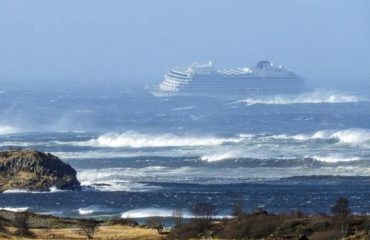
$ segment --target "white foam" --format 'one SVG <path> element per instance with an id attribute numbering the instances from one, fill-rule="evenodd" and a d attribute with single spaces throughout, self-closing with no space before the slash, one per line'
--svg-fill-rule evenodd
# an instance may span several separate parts
<path id="1" fill-rule="evenodd" d="M 201 160 L 209 162 L 220 161 L 237 157 L 239 156 L 234 152 L 226 152 L 224 153 L 217 153 L 213 154 L 205 155 L 201 157 Z"/>
<path id="2" fill-rule="evenodd" d="M 312 135 L 307 135 L 305 140 L 310 139 L 333 139 L 345 144 L 358 144 L 365 143 L 369 141 L 370 141 L 370 129 L 350 128 L 351 129 L 335 130 L 321 130 L 316 132 Z"/>
<path id="3" fill-rule="evenodd" d="M 174 108 L 171 110 L 175 111 L 178 111 L 191 110 L 195 108 L 194 106 L 184 106 L 186 107 L 180 107 Z"/>
<path id="4" fill-rule="evenodd" d="M 313 158 L 317 160 L 322 162 L 333 163 L 344 162 L 359 161 L 360 159 L 359 157 L 349 156 L 345 156 L 338 154 L 332 154 L 334 155 L 318 156 L 314 156 Z"/>
<path id="5" fill-rule="evenodd" d="M 77 177 L 83 186 L 91 186 L 100 191 L 108 191 L 112 192 L 116 191 L 137 192 L 143 192 L 157 190 L 162 187 L 157 186 L 153 186 L 143 183 L 135 182 L 128 180 L 132 177 L 146 176 L 152 173 L 158 173 L 162 167 L 149 167 L 141 169 L 121 168 L 92 169 L 78 171 Z"/>
<path id="6" fill-rule="evenodd" d="M 14 212 L 23 212 L 28 210 L 30 208 L 28 207 L 0 207 L 0 210 L 4 210 Z"/>
<path id="7" fill-rule="evenodd" d="M 290 139 L 298 141 L 320 140 L 330 140 L 330 139 L 338 141 L 345 144 L 358 144 L 365 143 L 370 141 L 370 129 L 352 128 L 348 128 L 350 129 L 332 130 L 328 129 L 324 130 L 320 130 L 312 134 L 308 134 L 286 135 L 288 134 L 274 135 L 270 136 L 271 138 L 288 140 Z"/>
<path id="8" fill-rule="evenodd" d="M 95 210 L 87 209 L 79 208 L 78 211 L 80 215 L 88 215 L 93 213 L 94 211 Z"/>
<path id="9" fill-rule="evenodd" d="M 73 142 L 74 145 L 90 146 L 95 147 L 114 147 L 112 148 L 123 147 L 139 148 L 150 147 L 169 147 L 192 146 L 210 146 L 221 145 L 225 143 L 237 143 L 243 140 L 240 138 L 228 138 L 208 137 L 186 136 L 182 136 L 171 134 L 159 134 L 155 135 L 138 133 L 133 131 L 129 131 L 120 134 L 116 133 L 110 133 L 102 135 L 95 139 L 90 140 L 85 142 Z"/>
<path id="10" fill-rule="evenodd" d="M 12 193 L 31 193 L 31 191 L 24 189 L 9 189 L 4 191 L 1 193 L 6 193 L 4 194 L 9 193 L 9 194 Z"/>
<path id="11" fill-rule="evenodd" d="M 236 102 L 246 103 L 244 104 L 251 105 L 260 104 L 275 105 L 298 104 L 307 104 L 330 103 L 350 103 L 363 101 L 367 101 L 366 99 L 359 97 L 355 95 L 348 94 L 337 91 L 323 90 L 316 90 L 312 92 L 307 92 L 297 95 L 283 95 L 264 97 L 249 98 Z"/>
<path id="12" fill-rule="evenodd" d="M 49 188 L 49 191 L 32 191 L 25 189 L 9 189 L 2 192 L 4 194 L 12 194 L 25 193 L 40 194 L 53 193 L 62 192 L 71 191 L 69 190 L 63 190 L 56 188 L 58 187 L 53 186 Z"/>
<path id="13" fill-rule="evenodd" d="M 72 190 L 66 190 L 58 189 L 57 187 L 53 186 L 49 188 L 49 192 L 52 193 L 63 192 L 67 192 Z"/>
<path id="14" fill-rule="evenodd" d="M 127 211 L 123 213 L 122 212 L 121 218 L 141 218 L 160 217 L 173 217 L 174 215 L 174 210 L 172 209 L 158 208 L 142 208 L 140 209 L 136 209 Z M 193 218 L 196 217 L 187 210 L 181 210 L 182 216 L 180 217 L 185 218 Z M 228 215 L 215 215 L 211 217 L 215 219 L 232 218 L 232 216 Z"/>
<path id="15" fill-rule="evenodd" d="M 81 208 L 77 208 L 79 209 L 77 210 L 80 216 L 81 215 L 90 215 L 97 212 L 107 212 L 107 211 L 111 212 L 111 209 L 108 209 L 104 207 L 96 205 L 94 205 L 90 206 Z"/>
<path id="16" fill-rule="evenodd" d="M 0 135 L 4 135 L 17 133 L 18 131 L 17 129 L 11 126 L 1 125 L 0 126 Z"/>
<path id="17" fill-rule="evenodd" d="M 173 215 L 173 210 L 168 209 L 154 208 L 141 208 L 143 209 L 138 209 L 126 211 L 127 212 L 122 213 L 121 218 L 139 218 L 158 217 L 172 217 Z"/>

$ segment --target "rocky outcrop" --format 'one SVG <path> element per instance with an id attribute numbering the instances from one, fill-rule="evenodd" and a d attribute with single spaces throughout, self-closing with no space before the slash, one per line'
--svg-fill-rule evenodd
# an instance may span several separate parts
<path id="1" fill-rule="evenodd" d="M 55 187 L 59 189 L 77 190 L 80 189 L 80 184 L 76 177 L 76 171 L 69 165 L 60 160 L 59 158 L 49 153 L 44 153 L 34 150 L 21 150 L 17 151 L 8 151 L 0 152 L 0 192 L 11 189 L 23 189 L 33 191 L 49 191 L 50 187 Z"/>

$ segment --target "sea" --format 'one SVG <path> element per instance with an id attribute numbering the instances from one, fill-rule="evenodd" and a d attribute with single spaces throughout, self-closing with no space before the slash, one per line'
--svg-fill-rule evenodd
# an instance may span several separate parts
<path id="1" fill-rule="evenodd" d="M 142 87 L 131 87 L 118 85 L 114 87 L 48 88 L 0 88 L 0 150 L 15 148 L 34 149 L 52 153 L 76 169 L 78 179 L 83 187 L 83 191 L 69 191 L 51 188 L 49 192 L 31 192 L 13 188 L 0 194 L 0 209 L 15 211 L 29 210 L 37 213 L 61 216 L 102 219 L 116 217 L 139 219 L 155 216 L 171 217 L 174 210 L 181 209 L 183 217 L 192 217 L 192 208 L 196 203 L 205 202 L 215 205 L 215 217 L 231 217 L 233 204 L 242 198 L 245 211 L 254 211 L 257 207 L 273 213 L 300 211 L 310 214 L 321 213 L 330 213 L 330 207 L 340 195 L 348 198 L 353 213 L 370 212 L 370 97 L 363 93 L 327 88 L 314 88 L 298 95 L 281 96 L 240 97 L 236 99 L 217 97 L 155 97 Z"/>

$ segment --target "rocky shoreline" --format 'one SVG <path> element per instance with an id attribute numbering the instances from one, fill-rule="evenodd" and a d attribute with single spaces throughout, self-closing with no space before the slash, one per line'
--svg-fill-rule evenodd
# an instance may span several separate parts
<path id="1" fill-rule="evenodd" d="M 81 186 L 76 176 L 76 171 L 69 165 L 65 163 L 57 157 L 49 153 L 45 153 L 34 150 L 10 150 L 6 151 L 0 152 L 0 192 L 16 189 L 20 190 L 37 191 L 50 191 L 50 188 L 56 187 L 54 188 L 65 190 L 80 190 Z"/>

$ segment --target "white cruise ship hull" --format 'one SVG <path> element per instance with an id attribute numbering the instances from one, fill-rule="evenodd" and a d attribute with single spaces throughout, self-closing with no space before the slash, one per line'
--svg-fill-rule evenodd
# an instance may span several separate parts
<path id="1" fill-rule="evenodd" d="M 172 70 L 165 75 L 165 79 L 161 83 L 156 89 L 151 90 L 152 95 L 160 97 L 183 96 L 197 96 L 228 97 L 256 96 L 265 95 L 275 95 L 298 94 L 305 90 L 305 83 L 303 78 L 291 72 L 286 70 L 280 66 L 276 67 L 266 60 L 258 63 L 256 68 L 245 68 L 218 70 L 209 65 L 194 65 L 188 68 L 181 68 Z"/>

